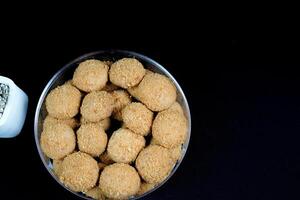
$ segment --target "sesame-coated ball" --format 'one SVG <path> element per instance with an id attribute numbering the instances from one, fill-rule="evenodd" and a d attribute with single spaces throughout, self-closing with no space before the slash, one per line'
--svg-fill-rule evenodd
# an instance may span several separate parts
<path id="1" fill-rule="evenodd" d="M 108 80 L 108 65 L 101 61 L 93 59 L 89 60 L 87 60 L 79 64 L 79 65 L 76 69 L 73 75 L 72 83 L 78 88 L 83 91 L 88 92 L 99 90 L 103 88 Z"/>
<path id="2" fill-rule="evenodd" d="M 51 90 L 47 97 L 46 98 L 46 108 L 50 116 L 60 119 L 68 119 L 74 117 L 79 111 L 80 104 L 81 98 L 81 94 L 79 90 L 70 84 L 64 84 L 64 85 L 56 87 L 55 89 Z"/>
<path id="3" fill-rule="evenodd" d="M 152 131 L 153 138 L 162 146 L 166 147 L 167 148 L 172 148 L 184 143 L 187 133 L 187 121 L 185 117 L 183 115 L 176 111 L 172 110 L 168 110 L 158 113 L 153 122 Z"/>
<path id="4" fill-rule="evenodd" d="M 168 108 L 175 102 L 176 98 L 176 88 L 172 82 L 165 76 L 157 73 L 147 73 L 143 79 L 137 87 L 131 88 L 128 89 L 129 93 L 146 105 L 147 107 L 153 111 L 161 111 Z"/>
<path id="5" fill-rule="evenodd" d="M 138 156 L 136 160 L 136 167 L 139 173 L 144 180 L 149 183 L 159 183 L 163 181 L 169 174 L 173 166 L 173 162 L 171 158 L 170 153 L 166 148 L 156 145 L 149 145 L 149 146 L 142 150 Z"/>
<path id="6" fill-rule="evenodd" d="M 133 102 L 125 107 L 122 111 L 122 115 L 123 121 L 125 126 L 134 132 L 143 136 L 145 136 L 150 132 L 151 124 L 152 126 L 153 115 L 152 111 L 149 110 L 146 106 L 141 103 L 137 102 Z"/>
<path id="7" fill-rule="evenodd" d="M 99 185 L 100 188 L 106 197 L 116 199 L 126 199 L 133 195 L 137 194 L 138 191 L 140 187 L 141 181 L 139 176 L 136 170 L 131 166 L 127 164 L 120 163 L 116 163 L 109 166 L 105 167 L 103 171 L 100 176 Z"/>
<path id="8" fill-rule="evenodd" d="M 107 150 L 109 157 L 116 162 L 127 163 L 129 163 L 135 160 L 138 154 L 142 149 L 145 145 L 145 141 L 144 137 L 134 133 L 128 129 L 125 129 L 121 128 L 116 131 L 113 134 L 109 140 Z"/>
<path id="9" fill-rule="evenodd" d="M 87 120 L 93 122 L 98 122 L 101 120 L 111 116 L 114 106 L 114 99 L 111 94 L 105 91 L 95 91 L 97 92 L 92 92 L 86 95 L 83 100 L 80 110 L 83 117 Z"/>
<path id="10" fill-rule="evenodd" d="M 73 152 L 75 148 L 76 142 L 76 140 L 74 132 L 68 125 L 62 124 L 56 124 L 52 126 L 43 130 L 40 141 L 41 147 L 43 151 L 49 158 L 54 159 L 60 159 Z"/>
<path id="11" fill-rule="evenodd" d="M 114 84 L 118 86 L 126 89 L 127 88 L 135 86 L 141 81 L 145 74 L 145 70 L 142 64 L 137 60 L 133 58 L 124 58 L 120 60 L 119 60 L 112 64 L 110 69 L 109 71 L 109 75 L 110 81 Z"/>
<path id="12" fill-rule="evenodd" d="M 104 152 L 107 144 L 107 136 L 103 128 L 102 128 L 96 124 L 87 124 L 81 125 L 79 129 L 77 130 L 77 134 L 78 146 L 80 151 L 83 152 L 90 154 L 90 155 L 95 157 L 100 155 L 100 154 Z"/>
<path id="13" fill-rule="evenodd" d="M 66 186 L 72 190 L 77 192 L 82 191 L 80 192 L 85 192 L 94 187 L 96 184 L 99 174 L 99 168 L 96 160 L 95 160 L 89 155 L 85 153 L 81 152 L 77 152 L 67 156 L 63 161 L 61 165 L 61 173 L 59 177 L 60 181 Z"/>

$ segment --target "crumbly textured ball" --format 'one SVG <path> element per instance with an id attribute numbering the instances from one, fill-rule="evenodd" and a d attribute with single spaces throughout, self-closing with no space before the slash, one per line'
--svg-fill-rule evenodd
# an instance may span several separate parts
<path id="1" fill-rule="evenodd" d="M 114 106 L 114 99 L 111 94 L 105 91 L 98 91 L 96 92 L 92 92 L 86 95 L 83 100 L 82 105 L 80 109 L 82 116 L 87 120 L 93 122 L 98 122 L 101 120 L 111 116 Z"/>
<path id="2" fill-rule="evenodd" d="M 143 79 L 137 87 L 131 89 L 131 88 L 128 89 L 129 93 L 146 105 L 147 107 L 153 111 L 161 111 L 168 108 L 175 102 L 176 98 L 176 88 L 173 84 L 166 76 L 156 73 L 147 73 Z"/>
<path id="3" fill-rule="evenodd" d="M 101 61 L 93 59 L 89 60 L 87 60 L 79 64 L 79 65 L 76 69 L 73 75 L 72 83 L 78 88 L 83 91 L 88 92 L 99 90 L 103 88 L 108 80 L 108 65 Z"/>
<path id="4" fill-rule="evenodd" d="M 99 158 L 101 162 L 107 165 L 109 165 L 115 162 L 109 157 L 109 156 L 106 150 L 105 152 L 100 155 Z"/>
<path id="5" fill-rule="evenodd" d="M 42 133 L 41 134 L 40 144 L 43 151 L 49 158 L 54 159 L 60 159 L 64 157 L 74 151 L 76 143 L 76 140 L 74 132 L 68 125 L 62 124 L 57 124 L 45 129 L 44 129 Z"/>
<path id="6" fill-rule="evenodd" d="M 137 60 L 133 58 L 124 58 L 120 60 L 119 60 L 112 64 L 110 69 L 109 71 L 109 75 L 110 81 L 114 84 L 123 88 L 127 88 L 132 87 L 136 85 L 141 81 L 145 74 L 145 70 L 142 64 Z"/>
<path id="7" fill-rule="evenodd" d="M 158 113 L 153 122 L 152 131 L 153 138 L 162 146 L 166 147 L 167 148 L 172 148 L 184 143 L 187 133 L 187 121 L 185 117 L 183 115 L 176 111 L 171 110 L 168 110 Z"/>
<path id="8" fill-rule="evenodd" d="M 104 200 L 106 199 L 103 193 L 100 189 L 100 188 L 96 186 L 97 187 L 95 187 L 91 189 L 85 193 L 87 196 L 97 200 Z"/>
<path id="9" fill-rule="evenodd" d="M 77 136 L 79 151 L 87 153 L 95 157 L 95 156 L 99 156 L 100 154 L 104 152 L 107 144 L 107 136 L 103 128 L 102 128 L 96 124 L 85 124 L 80 126 L 80 127 L 77 131 Z"/>
<path id="10" fill-rule="evenodd" d="M 60 176 L 61 170 L 62 159 L 57 159 L 53 160 L 52 166 L 53 164 L 53 169 L 54 173 L 58 176 Z"/>
<path id="11" fill-rule="evenodd" d="M 127 164 L 120 163 L 116 163 L 106 167 L 103 171 L 100 176 L 99 185 L 101 190 L 104 194 L 106 197 L 116 199 L 126 199 L 136 194 L 138 191 L 140 187 L 140 178 L 138 174 L 135 169 L 131 166 Z"/>
<path id="12" fill-rule="evenodd" d="M 68 119 L 74 117 L 79 111 L 80 104 L 81 98 L 81 94 L 79 90 L 70 84 L 64 84 L 64 85 L 56 87 L 55 89 L 51 90 L 46 99 L 46 108 L 50 116 L 60 119 Z"/>
<path id="13" fill-rule="evenodd" d="M 107 149 L 108 154 L 110 158 L 116 162 L 127 163 L 134 161 L 138 154 L 145 145 L 145 141 L 144 137 L 141 136 L 134 133 L 128 129 L 125 129 L 121 128 L 114 132 L 109 141 Z"/>
<path id="14" fill-rule="evenodd" d="M 155 187 L 155 184 L 151 183 L 142 182 L 139 190 L 137 194 L 140 195 L 141 195 L 147 192 Z"/>
<path id="15" fill-rule="evenodd" d="M 97 125 L 105 130 L 107 130 L 110 126 L 110 118 L 106 118 L 98 122 L 91 122 L 82 117 L 81 116 L 80 121 L 81 125 L 86 124 L 92 123 Z"/>
<path id="16" fill-rule="evenodd" d="M 47 116 L 44 121 L 43 124 L 43 129 L 47 128 L 59 123 L 65 124 L 69 126 L 73 129 L 77 127 L 78 127 L 78 123 L 76 119 L 75 118 L 65 119 L 57 119 L 48 115 Z"/>
<path id="17" fill-rule="evenodd" d="M 122 111 L 122 115 L 123 121 L 125 126 L 134 132 L 143 136 L 146 136 L 150 131 L 153 119 L 153 113 L 146 106 L 141 103 L 137 102 L 133 102 L 125 107 Z"/>
<path id="18" fill-rule="evenodd" d="M 96 160 L 95 160 L 89 155 L 85 153 L 81 152 L 77 152 L 67 156 L 63 161 L 61 165 L 61 173 L 59 177 L 61 182 L 66 186 L 72 190 L 77 192 L 82 191 L 80 192 L 85 192 L 94 187 L 96 184 L 99 174 L 99 168 Z"/>
<path id="19" fill-rule="evenodd" d="M 178 102 L 174 102 L 168 109 L 169 110 L 177 111 L 178 112 L 183 115 L 184 115 L 184 112 L 181 106 Z"/>
<path id="20" fill-rule="evenodd" d="M 173 162 L 171 158 L 170 153 L 166 148 L 156 145 L 149 145 L 149 146 L 142 150 L 138 156 L 136 160 L 136 167 L 139 173 L 144 180 L 149 183 L 159 183 L 165 179 L 167 177 L 171 170 L 173 166 Z"/>
<path id="21" fill-rule="evenodd" d="M 122 112 L 121 112 L 124 107 L 131 103 L 131 99 L 128 93 L 124 90 L 116 90 L 111 93 L 115 100 L 114 110 L 113 111 L 113 115 L 112 115 L 114 119 L 116 119 L 120 121 L 122 121 Z"/>

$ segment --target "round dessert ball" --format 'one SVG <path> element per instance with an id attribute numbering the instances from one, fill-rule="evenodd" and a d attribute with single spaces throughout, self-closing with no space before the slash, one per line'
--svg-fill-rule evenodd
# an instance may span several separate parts
<path id="1" fill-rule="evenodd" d="M 183 115 L 176 111 L 171 110 L 167 110 L 159 113 L 158 113 L 153 122 L 152 131 L 153 138 L 158 142 L 158 144 L 167 148 L 172 148 L 181 144 L 185 141 L 187 133 L 187 121 L 185 117 Z"/>
<path id="2" fill-rule="evenodd" d="M 91 122 L 82 117 L 81 116 L 80 121 L 81 125 L 86 124 L 93 123 L 97 125 L 105 130 L 107 130 L 110 126 L 110 118 L 106 118 L 98 122 Z"/>
<path id="3" fill-rule="evenodd" d="M 77 127 L 78 127 L 78 123 L 76 119 L 75 118 L 65 119 L 57 119 L 53 117 L 52 117 L 49 115 L 48 114 L 43 123 L 43 127 L 44 129 L 48 127 L 50 127 L 56 124 L 60 123 L 65 124 L 69 126 L 73 129 Z"/>
<path id="4" fill-rule="evenodd" d="M 141 136 L 134 133 L 128 129 L 121 128 L 119 129 L 113 133 L 108 143 L 107 151 L 110 158 L 116 162 L 125 163 L 129 163 L 133 161 L 134 161 L 138 154 L 142 149 L 145 145 L 145 141 L 144 137 Z"/>
<path id="5" fill-rule="evenodd" d="M 113 113 L 112 115 L 114 119 L 116 119 L 120 121 L 122 121 L 122 112 L 121 112 L 124 107 L 131 103 L 131 99 L 128 93 L 124 90 L 116 90 L 112 92 L 111 93 L 115 100 L 115 103 Z"/>
<path id="6" fill-rule="evenodd" d="M 105 167 L 103 171 L 100 176 L 99 185 L 100 188 L 106 197 L 114 199 L 126 199 L 136 194 L 139 190 L 141 182 L 138 174 L 135 169 L 131 166 L 127 164 L 120 163 L 116 163 L 109 166 Z"/>
<path id="7" fill-rule="evenodd" d="M 55 89 L 51 90 L 46 99 L 46 108 L 50 116 L 54 117 L 58 119 L 68 119 L 74 117 L 79 111 L 80 104 L 81 98 L 81 94 L 79 90 L 75 87 L 70 84 L 64 84 L 64 85 L 56 87 Z"/>
<path id="8" fill-rule="evenodd" d="M 40 141 L 41 147 L 43 151 L 49 158 L 54 159 L 60 159 L 73 152 L 75 148 L 76 142 L 76 140 L 74 132 L 72 128 L 67 125 L 63 124 L 56 124 L 52 126 L 43 130 Z"/>
<path id="9" fill-rule="evenodd" d="M 82 191 L 80 192 L 85 192 L 94 187 L 96 184 L 99 174 L 99 168 L 96 160 L 95 160 L 89 155 L 85 153 L 81 152 L 77 152 L 67 156 L 63 161 L 61 165 L 61 172 L 59 178 L 62 183 L 69 188 L 74 191 L 77 192 Z"/>
<path id="10" fill-rule="evenodd" d="M 122 111 L 122 116 L 125 127 L 129 128 L 131 130 L 137 134 L 139 134 L 143 136 L 145 136 L 150 132 L 151 124 L 152 126 L 153 115 L 152 111 L 149 110 L 146 106 L 141 103 L 137 102 L 133 102 L 125 107 Z"/>
<path id="11" fill-rule="evenodd" d="M 76 69 L 73 75 L 72 83 L 78 88 L 83 91 L 88 92 L 99 90 L 103 88 L 108 80 L 108 65 L 101 61 L 93 59 L 91 59 L 83 62 L 79 64 L 79 65 Z"/>
<path id="12" fill-rule="evenodd" d="M 109 71 L 109 75 L 110 81 L 114 84 L 118 86 L 126 89 L 127 88 L 132 87 L 138 84 L 143 78 L 146 72 L 142 64 L 137 60 L 133 58 L 124 58 L 117 61 L 111 65 L 111 67 Z"/>
<path id="13" fill-rule="evenodd" d="M 128 90 L 131 95 L 132 95 L 139 100 L 144 104 L 150 109 L 153 111 L 160 111 L 164 110 L 168 108 L 175 102 L 176 98 L 176 88 L 173 84 L 166 76 L 156 73 L 147 73 L 143 79 L 137 87 L 131 89 L 130 87 Z"/>
<path id="14" fill-rule="evenodd" d="M 173 166 L 173 162 L 171 158 L 169 150 L 163 147 L 156 145 L 149 145 L 149 146 L 142 150 L 138 156 L 136 160 L 136 167 L 139 173 L 144 180 L 149 183 L 159 183 L 161 182 L 167 177 L 171 170 Z"/>
<path id="15" fill-rule="evenodd" d="M 78 146 L 80 151 L 83 152 L 87 153 L 95 157 L 98 156 L 104 152 L 107 144 L 107 136 L 103 128 L 102 128 L 96 124 L 91 123 L 89 124 L 85 124 L 81 125 L 79 129 L 77 130 L 77 134 Z"/>
<path id="16" fill-rule="evenodd" d="M 91 122 L 99 122 L 99 121 L 111 116 L 114 106 L 114 99 L 111 94 L 105 91 L 95 91 L 97 92 L 92 92 L 86 95 L 83 100 L 82 105 L 80 109 L 82 116 L 87 120 Z"/>

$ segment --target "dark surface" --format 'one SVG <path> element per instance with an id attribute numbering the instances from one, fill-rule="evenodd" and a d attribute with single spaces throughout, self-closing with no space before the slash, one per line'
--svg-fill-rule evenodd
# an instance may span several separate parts
<path id="1" fill-rule="evenodd" d="M 113 34 L 108 37 L 94 34 L 90 37 L 68 37 L 67 31 L 76 31 L 72 29 L 59 30 L 47 35 L 47 30 L 42 29 L 29 37 L 25 34 L 20 37 L 2 37 L 1 42 L 11 41 L 2 47 L 5 51 L 1 56 L 0 74 L 9 77 L 28 94 L 30 100 L 28 113 L 24 128 L 18 137 L 11 139 L 0 139 L 1 162 L 0 167 L 0 192 L 7 199 L 78 199 L 56 183 L 43 166 L 37 152 L 33 135 L 33 124 L 35 108 L 40 95 L 45 85 L 55 72 L 68 62 L 85 53 L 105 48 L 117 48 L 135 51 L 146 55 L 162 64 L 177 80 L 183 89 L 189 102 L 192 116 L 192 132 L 190 145 L 186 156 L 177 172 L 165 185 L 144 199 L 245 199 L 292 199 L 296 197 L 290 192 L 300 187 L 297 178 L 299 171 L 300 95 L 299 90 L 300 80 L 297 70 L 299 64 L 297 51 L 293 51 L 294 41 L 285 41 L 258 39 L 239 40 L 235 38 L 223 39 L 199 37 L 193 32 L 187 37 L 170 37 L 165 33 L 152 33 L 138 37 L 132 35 L 124 37 Z"/>

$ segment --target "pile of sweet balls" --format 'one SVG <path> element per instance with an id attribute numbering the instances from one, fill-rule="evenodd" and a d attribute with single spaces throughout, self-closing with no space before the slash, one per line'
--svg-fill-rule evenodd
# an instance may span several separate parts
<path id="1" fill-rule="evenodd" d="M 80 192 L 95 199 L 103 199 L 107 198 L 118 199 L 125 199 L 140 195 L 150 190 L 160 183 L 169 175 L 176 163 L 181 158 L 182 146 L 186 139 L 187 133 L 187 120 L 180 104 L 176 101 L 177 95 L 176 86 L 165 76 L 148 70 L 135 58 L 124 58 L 114 62 L 92 59 L 81 62 L 74 72 L 72 79 L 50 91 L 46 99 L 46 107 L 48 114 L 44 120 L 40 141 L 41 148 L 46 156 L 52 160 L 54 173 L 63 184 L 73 191 Z M 110 124 L 112 120 L 121 121 L 120 125 L 109 133 Z"/>

